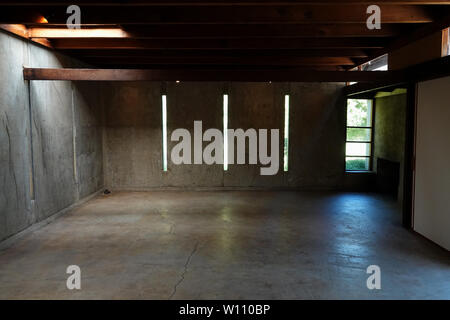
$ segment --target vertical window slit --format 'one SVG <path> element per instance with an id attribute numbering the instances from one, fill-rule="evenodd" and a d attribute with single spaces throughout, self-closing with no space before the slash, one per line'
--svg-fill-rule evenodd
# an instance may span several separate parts
<path id="1" fill-rule="evenodd" d="M 163 171 L 167 171 L 167 100 L 166 95 L 162 95 L 162 142 L 163 148 L 162 153 L 163 159 Z"/>
<path id="2" fill-rule="evenodd" d="M 223 164 L 224 171 L 228 171 L 228 133 L 227 135 L 228 127 L 228 95 L 224 93 L 223 98 L 223 155 L 224 159 Z"/>
<path id="3" fill-rule="evenodd" d="M 285 95 L 284 108 L 284 143 L 283 164 L 283 168 L 284 172 L 288 172 L 288 162 L 289 154 L 288 156 L 289 150 L 289 108 L 290 104 L 289 100 L 290 96 L 289 95 Z"/>

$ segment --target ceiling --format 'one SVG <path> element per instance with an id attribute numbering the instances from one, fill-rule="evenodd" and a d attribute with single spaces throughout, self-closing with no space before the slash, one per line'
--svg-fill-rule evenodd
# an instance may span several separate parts
<path id="1" fill-rule="evenodd" d="M 348 70 L 409 42 L 448 27 L 450 19 L 450 1 L 377 1 L 351 0 L 344 1 L 268 0 L 143 0 L 121 1 L 117 0 L 75 1 L 81 8 L 81 30 L 69 29 L 65 26 L 68 16 L 66 9 L 74 1 L 22 1 L 5 1 L 0 4 L 0 27 L 82 60 L 98 68 L 194 69 L 204 69 L 263 70 L 267 69 Z M 382 22 L 381 30 L 369 30 L 366 25 L 367 14 L 365 9 L 372 4 L 380 5 Z"/>

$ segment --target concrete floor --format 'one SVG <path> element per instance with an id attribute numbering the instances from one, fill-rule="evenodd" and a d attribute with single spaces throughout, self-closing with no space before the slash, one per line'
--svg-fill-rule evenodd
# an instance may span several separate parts
<path id="1" fill-rule="evenodd" d="M 300 192 L 171 192 L 122 192 L 99 196 L 24 237 L 12 246 L 0 252 L 0 299 L 236 299 L 378 299 L 382 298 L 431 299 L 450 299 L 450 254 L 417 235 L 402 228 L 394 201 L 372 194 Z M 380 265 L 382 274 L 382 290 L 368 290 L 366 286 L 366 267 L 373 264 Z M 70 291 L 66 287 L 67 265 L 80 265 L 82 274 L 82 289 Z"/>

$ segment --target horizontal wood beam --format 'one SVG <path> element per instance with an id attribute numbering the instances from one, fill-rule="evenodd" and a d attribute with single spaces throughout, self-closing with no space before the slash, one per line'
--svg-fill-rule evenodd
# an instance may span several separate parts
<path id="1" fill-rule="evenodd" d="M 92 6 L 82 9 L 82 24 L 190 24 L 194 23 L 201 24 L 242 24 L 266 23 L 277 24 L 322 23 L 366 23 L 367 17 L 367 5 L 351 4 L 333 4 L 331 5 L 303 5 L 274 7 L 270 6 L 250 6 L 230 7 L 199 6 L 193 7 L 188 6 L 162 7 L 121 7 L 117 6 L 113 7 Z M 39 16 L 44 16 L 49 23 L 66 23 L 68 16 L 64 7 L 25 7 L 3 6 L 0 12 L 0 23 L 11 23 L 26 24 L 39 22 Z M 381 6 L 383 23 L 428 23 L 433 21 L 433 13 L 443 9 L 437 8 L 432 12 L 424 6 L 404 5 Z"/>
<path id="2" fill-rule="evenodd" d="M 229 65 L 262 66 L 310 66 L 327 65 L 331 66 L 348 65 L 354 65 L 354 63 L 350 58 L 344 57 L 258 57 L 212 57 L 208 56 L 190 57 L 166 57 L 162 56 L 146 57 L 142 57 L 136 56 L 132 58 L 124 56 L 125 57 L 84 57 L 84 61 L 96 66 L 107 65 L 112 65 L 116 64 L 121 65 L 180 65 Z"/>
<path id="3" fill-rule="evenodd" d="M 223 50 L 218 49 L 212 50 L 187 50 L 175 49 L 147 50 L 143 49 L 139 50 L 125 49 L 76 49 L 60 50 L 60 52 L 73 56 L 83 58 L 91 58 L 89 57 L 99 58 L 127 57 L 134 60 L 134 57 L 172 57 L 181 58 L 185 57 L 189 58 L 194 57 L 244 57 L 242 58 L 263 57 L 269 58 L 272 57 L 294 57 L 341 57 L 364 58 L 370 56 L 370 49 L 346 48 L 317 49 L 311 48 L 305 48 L 303 49 L 262 49 L 257 51 L 253 50 L 240 49 L 232 50 L 227 49 Z"/>
<path id="4" fill-rule="evenodd" d="M 242 6 L 288 6 L 310 4 L 335 4 L 336 0 L 278 0 L 193 0 L 132 0 L 128 1 L 118 0 L 97 0 L 93 1 L 85 0 L 77 0 L 76 3 L 81 6 L 166 6 Z M 427 5 L 450 4 L 449 0 L 374 0 L 340 0 L 339 2 L 343 4 L 373 4 L 396 5 L 402 4 L 413 5 Z M 5 1 L 0 3 L 0 6 L 29 6 L 33 5 L 48 6 L 67 6 L 75 3 L 72 0 L 18 0 L 14 1 Z"/>
<path id="5" fill-rule="evenodd" d="M 212 25 L 207 28 L 203 25 L 199 24 L 189 24 L 181 26 L 173 25 L 152 25 L 128 26 L 125 30 L 121 28 L 99 28 L 69 29 L 65 27 L 53 28 L 55 27 L 34 27 L 28 28 L 28 36 L 34 38 L 127 38 L 147 39 L 170 38 L 245 38 L 268 37 L 289 38 L 312 37 L 389 37 L 396 36 L 406 31 L 409 26 L 402 24 L 387 24 L 380 29 L 370 30 L 363 24 L 338 24 L 290 25 L 278 25 L 258 24 L 250 25 L 246 24 L 238 25 Z"/>
<path id="6" fill-rule="evenodd" d="M 350 97 L 354 97 L 359 96 L 365 94 L 372 93 L 372 95 L 377 92 L 375 91 L 385 90 L 397 87 L 402 84 L 406 84 L 408 82 L 405 82 L 386 81 L 386 82 L 363 83 L 358 83 L 351 85 L 345 87 L 344 91 L 346 96 Z"/>
<path id="7" fill-rule="evenodd" d="M 412 77 L 418 81 L 425 81 L 447 76 L 450 76 L 450 56 L 446 56 L 441 58 L 425 62 L 415 66 L 408 68 L 406 75 L 411 79 Z"/>
<path id="8" fill-rule="evenodd" d="M 178 70 L 196 72 L 200 70 L 205 71 L 215 70 L 217 72 L 227 71 L 240 72 L 247 72 L 255 70 L 286 70 L 295 68 L 296 72 L 326 71 L 343 71 L 347 70 L 343 66 L 333 65 L 323 65 L 301 66 L 271 66 L 263 65 L 265 66 L 251 65 L 212 65 L 194 64 L 176 65 L 170 64 L 166 65 L 162 64 L 119 64 L 97 65 L 92 65 L 91 63 L 92 68 L 113 69 L 125 69 L 129 70 L 134 69 L 163 70 Z M 225 80 L 229 82 L 233 80 Z"/>
<path id="9" fill-rule="evenodd" d="M 328 48 L 383 48 L 386 44 L 385 38 L 299 38 L 294 40 L 290 39 L 262 39 L 258 38 L 248 39 L 156 39 L 149 40 L 133 39 L 115 39 L 103 38 L 99 39 L 81 38 L 68 38 L 64 39 L 54 39 L 50 41 L 55 49 L 148 49 L 160 50 L 163 49 L 280 49 Z"/>
<path id="10" fill-rule="evenodd" d="M 177 80 L 184 81 L 280 81 L 307 82 L 348 82 L 353 81 L 362 82 L 405 81 L 404 73 L 400 71 L 362 71 L 358 72 L 344 71 L 312 71 L 298 70 L 295 68 L 273 70 L 275 69 L 261 70 L 231 70 L 227 69 L 223 70 L 170 70 L 128 69 L 80 69 L 28 68 L 24 67 L 24 80 L 59 80 L 82 81 L 173 81 Z"/>
<path id="11" fill-rule="evenodd" d="M 28 37 L 33 38 L 45 38 L 49 39 L 58 38 L 126 38 L 130 37 L 130 34 L 120 28 L 99 28 L 79 29 L 57 28 L 46 28 L 40 27 L 38 28 L 28 28 Z"/>

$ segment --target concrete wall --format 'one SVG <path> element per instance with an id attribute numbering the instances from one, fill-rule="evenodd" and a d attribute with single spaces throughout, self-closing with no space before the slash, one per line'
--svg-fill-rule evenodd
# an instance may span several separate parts
<path id="1" fill-rule="evenodd" d="M 20 231 L 34 223 L 44 219 L 71 205 L 80 199 L 100 189 L 103 185 L 101 125 L 100 120 L 101 105 L 96 97 L 98 84 L 92 83 L 88 86 L 84 84 L 58 81 L 34 81 L 29 83 L 23 80 L 22 67 L 26 65 L 36 67 L 71 67 L 82 66 L 78 62 L 0 31 L 0 127 L 0 241 Z"/>
<path id="2" fill-rule="evenodd" d="M 374 170 L 377 171 L 377 159 L 381 158 L 400 163 L 400 171 L 398 197 L 398 202 L 401 206 L 403 199 L 403 186 L 404 164 L 405 133 L 406 117 L 406 94 L 398 94 L 375 99 L 375 118 L 374 141 Z"/>
<path id="3" fill-rule="evenodd" d="M 344 84 L 328 83 L 292 83 L 290 87 L 291 95 L 291 142 L 290 151 L 291 163 L 288 175 L 288 186 L 310 189 L 319 188 L 330 188 L 334 189 L 342 186 L 347 178 L 345 174 L 346 105 L 346 99 L 341 94 Z"/>
<path id="4" fill-rule="evenodd" d="M 340 187 L 344 181 L 345 125 L 345 101 L 341 95 L 342 84 L 318 83 L 250 83 L 192 82 L 170 83 L 140 82 L 142 83 L 105 83 L 102 88 L 105 111 L 104 160 L 106 188 L 115 189 L 142 189 L 164 187 L 228 187 L 232 188 L 261 187 L 290 187 L 310 189 L 332 189 Z M 275 176 L 260 176 L 260 165 L 230 165 L 228 171 L 224 172 L 222 165 L 174 165 L 170 159 L 170 152 L 175 143 L 170 141 L 171 132 L 177 128 L 186 128 L 193 134 L 194 120 L 203 120 L 203 129 L 216 128 L 222 130 L 223 122 L 223 95 L 225 91 L 229 96 L 229 128 L 280 129 L 279 148 L 280 169 Z M 289 172 L 283 172 L 282 151 L 283 140 L 284 94 L 290 94 L 290 155 Z M 161 96 L 163 93 L 167 94 L 169 155 L 168 172 L 162 172 Z"/>
<path id="5" fill-rule="evenodd" d="M 103 83 L 102 88 L 102 96 L 104 108 L 105 129 L 104 134 L 104 157 L 105 183 L 107 187 L 128 188 L 155 187 L 161 185 L 162 173 L 161 174 L 162 160 L 161 148 L 162 144 L 161 123 L 161 84 L 152 82 L 138 83 L 124 82 L 126 83 Z"/>

